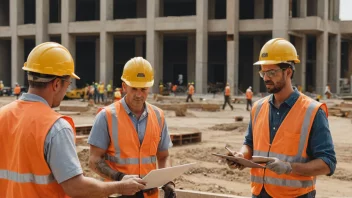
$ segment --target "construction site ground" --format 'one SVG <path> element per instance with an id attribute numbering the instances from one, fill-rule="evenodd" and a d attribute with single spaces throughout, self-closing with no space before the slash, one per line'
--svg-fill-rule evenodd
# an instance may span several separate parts
<path id="1" fill-rule="evenodd" d="M 175 145 L 170 151 L 173 166 L 193 162 L 197 162 L 197 166 L 175 180 L 177 188 L 182 189 L 233 195 L 246 196 L 251 196 L 250 189 L 250 180 L 249 169 L 245 169 L 241 171 L 229 169 L 223 160 L 217 157 L 211 155 L 211 153 L 227 153 L 223 146 L 228 145 L 234 150 L 239 150 L 242 144 L 249 119 L 249 112 L 245 110 L 245 104 L 234 104 L 233 112 L 228 105 L 225 110 L 214 112 L 201 111 L 196 109 L 192 110 L 188 109 L 185 117 L 176 117 L 174 111 L 165 111 L 166 119 L 170 132 L 177 132 L 198 131 L 202 132 L 202 141 L 199 143 L 193 143 L 180 146 Z M 332 116 L 329 116 L 330 127 L 334 143 L 338 161 L 336 170 L 334 175 L 330 177 L 326 176 L 319 176 L 316 183 L 317 197 L 352 197 L 352 140 L 351 119 Z M 83 136 L 77 139 L 77 150 L 85 175 L 97 178 L 100 178 L 88 168 L 89 147 L 87 143 L 87 138 Z M 94 120 L 96 109 L 102 105 L 90 107 L 88 111 L 79 113 L 81 115 L 72 115 L 75 124 L 92 124 Z M 14 97 L 0 97 L 0 107 L 14 100 Z M 64 101 L 61 105 L 81 105 L 85 103 L 77 100 L 72 100 L 68 101 Z M 209 96 L 209 102 L 221 104 L 223 99 L 220 95 L 214 99 Z M 234 116 L 244 116 L 243 122 L 235 122 Z M 338 103 L 342 101 L 327 101 L 327 103 Z M 153 102 L 152 97 L 148 101 Z"/>

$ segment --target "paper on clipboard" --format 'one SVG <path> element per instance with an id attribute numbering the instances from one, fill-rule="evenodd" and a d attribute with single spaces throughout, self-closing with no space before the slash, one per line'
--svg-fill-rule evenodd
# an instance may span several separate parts
<path id="1" fill-rule="evenodd" d="M 224 158 L 237 163 L 242 165 L 246 167 L 253 168 L 265 168 L 265 167 L 257 163 L 253 162 L 253 161 L 238 157 L 231 156 L 225 155 L 214 153 L 211 154 L 219 157 Z"/>
<path id="2" fill-rule="evenodd" d="M 181 175 L 196 164 L 197 163 L 189 163 L 191 164 L 187 164 L 170 167 L 160 169 L 156 169 L 151 171 L 143 178 L 142 179 L 146 184 L 145 189 L 148 189 L 162 186 L 170 181 L 172 181 L 176 178 Z"/>

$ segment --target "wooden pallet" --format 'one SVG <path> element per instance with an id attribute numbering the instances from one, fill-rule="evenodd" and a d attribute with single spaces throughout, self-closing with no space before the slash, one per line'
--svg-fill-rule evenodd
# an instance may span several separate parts
<path id="1" fill-rule="evenodd" d="M 80 135 L 89 134 L 91 130 L 92 126 L 91 124 L 87 124 L 83 125 L 77 125 L 75 126 L 76 130 L 76 135 Z"/>
<path id="2" fill-rule="evenodd" d="M 185 144 L 201 142 L 202 136 L 201 132 L 187 132 L 183 133 L 170 133 L 170 136 L 173 144 L 176 146 L 176 145 L 180 145 L 180 146 Z"/>

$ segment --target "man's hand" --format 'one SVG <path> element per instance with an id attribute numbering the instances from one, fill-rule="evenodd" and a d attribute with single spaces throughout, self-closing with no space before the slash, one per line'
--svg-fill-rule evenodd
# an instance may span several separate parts
<path id="1" fill-rule="evenodd" d="M 292 172 L 292 168 L 290 163 L 281 161 L 277 158 L 273 158 L 272 157 L 273 161 L 267 163 L 266 168 L 280 175 L 283 174 L 290 174 Z"/>
<path id="2" fill-rule="evenodd" d="M 170 183 L 165 184 L 162 188 L 164 192 L 164 198 L 176 198 L 175 185 L 173 182 L 168 182 Z"/>
<path id="3" fill-rule="evenodd" d="M 230 160 L 227 160 L 227 165 L 230 166 L 228 167 L 232 169 L 236 169 L 243 170 L 245 167 L 243 165 L 236 163 Z M 239 152 L 235 152 L 231 153 L 229 151 L 228 155 L 231 156 L 233 156 L 241 158 L 244 158 L 244 155 L 243 154 Z"/>
<path id="4" fill-rule="evenodd" d="M 125 195 L 133 195 L 138 192 L 144 189 L 146 183 L 141 180 L 143 179 L 137 178 L 127 178 L 129 179 L 124 179 L 120 181 L 121 183 L 121 188 L 119 189 L 120 194 Z"/>

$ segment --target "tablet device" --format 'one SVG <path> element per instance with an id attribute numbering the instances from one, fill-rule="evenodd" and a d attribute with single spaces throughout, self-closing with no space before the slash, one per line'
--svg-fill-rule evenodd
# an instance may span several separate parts
<path id="1" fill-rule="evenodd" d="M 265 167 L 259 164 L 253 162 L 253 161 L 238 157 L 230 156 L 221 154 L 213 153 L 212 154 L 212 155 L 227 159 L 234 162 L 242 165 L 246 167 L 253 168 L 265 168 Z"/>
<path id="2" fill-rule="evenodd" d="M 146 182 L 146 186 L 145 189 L 160 187 L 171 181 L 172 181 L 176 178 L 181 175 L 195 165 L 197 163 L 189 163 L 191 164 L 187 164 L 170 167 L 160 169 L 156 169 L 149 172 L 146 176 L 141 179 L 145 182 Z"/>

